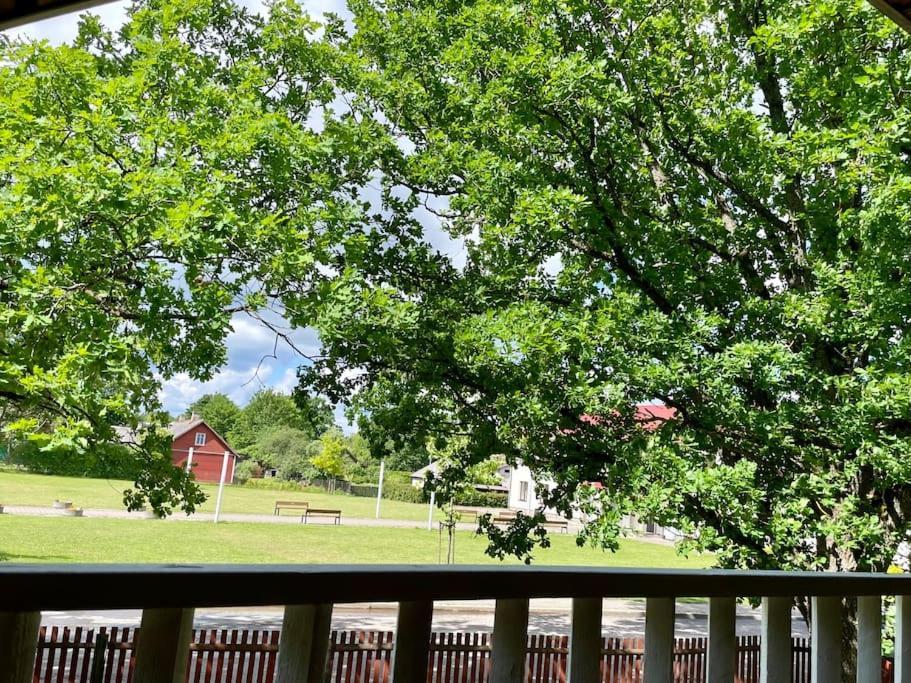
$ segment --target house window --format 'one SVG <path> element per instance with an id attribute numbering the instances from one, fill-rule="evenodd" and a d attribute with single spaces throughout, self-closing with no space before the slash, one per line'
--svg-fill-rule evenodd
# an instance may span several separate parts
<path id="1" fill-rule="evenodd" d="M 206 441 L 206 436 L 205 432 L 197 432 L 195 436 L 195 446 L 201 446 L 205 445 Z"/>
<path id="2" fill-rule="evenodd" d="M 519 500 L 522 502 L 527 502 L 528 498 L 528 481 L 521 481 L 519 488 Z"/>

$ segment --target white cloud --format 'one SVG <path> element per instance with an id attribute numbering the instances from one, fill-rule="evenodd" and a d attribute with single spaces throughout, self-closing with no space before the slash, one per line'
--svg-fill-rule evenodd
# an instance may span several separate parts
<path id="1" fill-rule="evenodd" d="M 297 372 L 295 368 L 289 368 L 291 367 L 285 369 L 284 373 L 272 384 L 272 388 L 283 393 L 289 394 L 297 387 Z"/>
<path id="2" fill-rule="evenodd" d="M 163 380 L 159 392 L 159 399 L 165 409 L 172 414 L 179 414 L 186 410 L 191 403 L 208 393 L 223 393 L 240 405 L 244 405 L 257 390 L 270 385 L 270 379 L 274 371 L 270 365 L 265 364 L 258 368 L 254 366 L 243 368 L 224 368 L 207 381 L 194 380 L 185 372 Z"/>

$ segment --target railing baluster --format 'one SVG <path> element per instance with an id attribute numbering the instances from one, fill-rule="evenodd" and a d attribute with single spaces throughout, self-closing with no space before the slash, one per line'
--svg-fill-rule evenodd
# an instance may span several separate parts
<path id="1" fill-rule="evenodd" d="M 501 599 L 496 602 L 489 683 L 524 683 L 525 678 L 528 614 L 529 614 L 529 601 L 525 599 Z"/>
<path id="2" fill-rule="evenodd" d="M 881 640 L 882 619 L 881 596 L 860 596 L 857 600 L 857 627 L 858 631 L 857 646 L 857 683 L 865 683 L 869 681 L 877 681 L 881 679 L 882 665 Z"/>
<path id="3" fill-rule="evenodd" d="M 647 598 L 646 605 L 645 644 L 644 653 L 644 683 L 670 683 L 673 679 L 675 598 Z"/>
<path id="4" fill-rule="evenodd" d="M 433 608 L 433 603 L 428 601 L 416 601 L 414 602 L 403 602 L 399 605 L 392 663 L 392 683 L 426 683 L 428 668 L 428 658 Z"/>
<path id="5" fill-rule="evenodd" d="M 275 683 L 319 683 L 323 681 L 331 620 L 332 604 L 311 604 L 309 605 L 289 605 L 285 607 L 280 640 L 277 666 L 275 678 Z"/>
<path id="6" fill-rule="evenodd" d="M 894 678 L 894 683 L 911 683 L 911 596 L 900 595 L 896 597 L 895 608 L 895 632 L 894 663 L 895 667 Z"/>
<path id="7" fill-rule="evenodd" d="M 194 609 L 190 608 L 143 609 L 140 630 L 136 647 L 136 662 L 132 683 L 184 683 L 193 623 Z"/>
<path id="8" fill-rule="evenodd" d="M 762 621 L 760 647 L 760 683 L 778 683 L 791 679 L 791 652 L 792 648 L 791 631 L 791 619 L 792 597 L 764 597 L 762 601 Z"/>
<path id="9" fill-rule="evenodd" d="M 707 683 L 733 683 L 736 669 L 736 600 L 732 596 L 723 598 L 711 598 L 709 605 L 709 620 L 708 627 L 709 633 L 707 651 Z"/>
<path id="10" fill-rule="evenodd" d="M 829 683 L 840 680 L 841 676 L 842 621 L 841 608 L 841 597 L 813 597 L 811 607 L 811 655 L 812 659 L 811 670 L 811 683 Z"/>
<path id="11" fill-rule="evenodd" d="M 41 617 L 41 612 L 0 612 L 0 681 L 7 683 L 31 683 L 35 664 Z"/>
<path id="12" fill-rule="evenodd" d="M 569 646 L 569 668 L 568 677 L 569 683 L 601 683 L 600 668 L 602 653 L 601 623 L 602 619 L 602 600 L 598 598 L 586 598 L 572 600 L 572 628 Z"/>

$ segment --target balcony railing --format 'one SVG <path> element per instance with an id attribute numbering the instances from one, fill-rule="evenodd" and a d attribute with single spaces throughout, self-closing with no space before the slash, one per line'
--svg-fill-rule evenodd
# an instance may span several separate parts
<path id="1" fill-rule="evenodd" d="M 762 601 L 760 670 L 763 683 L 786 683 L 791 677 L 791 609 L 793 596 L 807 596 L 811 603 L 811 670 L 814 683 L 839 682 L 842 657 L 842 597 L 857 597 L 857 682 L 867 683 L 881 680 L 882 596 L 896 595 L 894 683 L 911 683 L 911 576 L 851 573 L 815 573 L 518 567 L 211 565 L 4 565 L 0 567 L 0 683 L 24 683 L 31 680 L 42 610 L 143 609 L 140 636 L 136 644 L 134 682 L 183 682 L 195 608 L 285 605 L 275 680 L 279 683 L 320 683 L 325 677 L 332 604 L 381 601 L 399 603 L 392 667 L 392 683 L 426 683 L 433 600 L 496 599 L 489 683 L 523 683 L 530 598 L 572 598 L 572 624 L 570 642 L 568 683 L 600 683 L 602 598 L 646 598 L 644 683 L 670 683 L 673 670 L 675 598 L 709 597 L 707 683 L 733 683 L 735 674 L 735 609 L 737 597 L 759 597 Z"/>

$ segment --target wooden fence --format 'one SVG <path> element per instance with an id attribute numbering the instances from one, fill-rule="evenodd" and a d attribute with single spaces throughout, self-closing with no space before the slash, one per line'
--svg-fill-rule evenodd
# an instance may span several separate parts
<path id="1" fill-rule="evenodd" d="M 42 627 L 33 679 L 34 683 L 131 683 L 133 647 L 138 628 L 77 628 Z M 279 637 L 278 630 L 203 629 L 194 631 L 187 671 L 188 683 L 271 683 L 274 677 Z M 331 635 L 329 683 L 389 683 L 393 638 L 392 631 L 332 631 Z M 489 633 L 452 633 L 434 632 L 431 641 L 427 683 L 484 683 L 489 670 L 491 639 Z M 566 683 L 568 637 L 558 635 L 530 635 L 528 641 L 528 683 Z M 641 683 L 643 639 L 606 637 L 603 642 L 602 673 L 604 683 Z M 706 638 L 677 638 L 675 650 L 675 683 L 705 683 Z M 737 660 L 738 683 L 759 683 L 759 636 L 738 637 Z M 810 683 L 809 648 L 806 639 L 794 638 L 792 683 Z M 891 662 L 884 661 L 883 683 L 892 683 Z M 93 658 L 96 641 L 103 647 L 104 657 Z"/>

